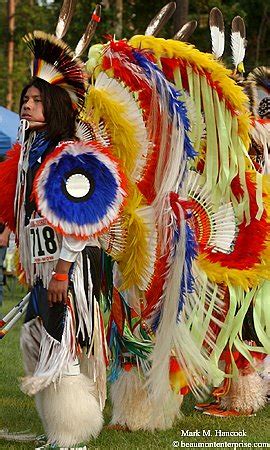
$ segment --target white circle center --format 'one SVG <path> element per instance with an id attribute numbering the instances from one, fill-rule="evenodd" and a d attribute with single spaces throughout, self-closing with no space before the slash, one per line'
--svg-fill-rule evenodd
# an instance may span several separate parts
<path id="1" fill-rule="evenodd" d="M 79 198 L 83 197 L 88 194 L 88 193 L 90 189 L 90 184 L 89 180 L 85 175 L 81 174 L 73 174 L 67 179 L 66 183 L 66 187 L 67 191 L 72 197 Z"/>

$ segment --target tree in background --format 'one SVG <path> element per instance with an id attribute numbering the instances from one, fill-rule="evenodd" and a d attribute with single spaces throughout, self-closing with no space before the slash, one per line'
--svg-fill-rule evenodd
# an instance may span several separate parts
<path id="1" fill-rule="evenodd" d="M 270 30 L 270 8 L 265 0 L 228 0 L 224 3 L 220 0 L 177 0 L 177 10 L 174 20 L 170 20 L 159 35 L 170 39 L 180 27 L 183 21 L 194 19 L 198 20 L 198 28 L 190 39 L 200 50 L 211 52 L 210 33 L 208 26 L 208 16 L 210 9 L 214 6 L 219 7 L 223 13 L 226 30 L 226 51 L 225 62 L 231 68 L 230 31 L 230 25 L 234 16 L 240 15 L 245 19 L 247 30 L 248 45 L 245 64 L 247 73 L 258 64 L 270 65 L 270 45 L 268 37 Z M 2 47 L 0 54 L 1 73 L 0 78 L 0 104 L 11 107 L 12 102 L 9 90 L 12 84 L 14 100 L 12 108 L 16 111 L 18 107 L 19 95 L 23 86 L 29 78 L 29 73 L 25 69 L 29 61 L 30 54 L 21 39 L 23 35 L 36 29 L 40 29 L 47 32 L 54 33 L 56 23 L 62 0 L 56 0 L 48 2 L 44 0 L 16 0 L 16 10 L 14 16 L 14 33 L 10 33 L 7 9 L 8 5 L 15 0 L 0 0 L 1 13 L 0 22 L 0 40 Z M 143 34 L 152 17 L 166 4 L 166 0 L 102 0 L 104 7 L 102 13 L 102 20 L 98 27 L 96 35 L 93 39 L 93 43 L 102 42 L 105 35 L 110 34 L 119 37 L 130 37 L 135 34 Z M 90 18 L 96 2 L 87 0 L 78 0 L 69 32 L 64 39 L 73 49 L 82 35 Z M 9 46 L 14 41 L 14 62 L 12 71 L 8 64 Z M 10 71 L 8 76 L 8 66 Z"/>
<path id="2" fill-rule="evenodd" d="M 13 103 L 13 79 L 14 57 L 14 42 L 15 20 L 15 11 L 16 9 L 15 0 L 8 0 L 7 5 L 8 32 L 8 39 L 7 62 L 7 77 L 8 75 L 7 84 L 7 91 L 6 102 L 7 108 L 12 109 Z"/>

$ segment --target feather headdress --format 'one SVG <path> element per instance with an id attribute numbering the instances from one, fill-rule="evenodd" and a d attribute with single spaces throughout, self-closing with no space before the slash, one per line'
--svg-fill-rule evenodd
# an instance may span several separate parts
<path id="1" fill-rule="evenodd" d="M 52 35 L 47 34 L 41 31 L 35 31 L 24 36 L 23 40 L 27 44 L 34 56 L 34 58 L 31 70 L 32 72 L 32 76 L 41 78 L 51 84 L 57 85 L 65 89 L 70 95 L 74 107 L 79 107 L 83 102 L 86 85 L 86 75 L 84 71 L 83 64 L 79 59 L 75 58 L 74 54 L 70 48 L 61 40 Z"/>

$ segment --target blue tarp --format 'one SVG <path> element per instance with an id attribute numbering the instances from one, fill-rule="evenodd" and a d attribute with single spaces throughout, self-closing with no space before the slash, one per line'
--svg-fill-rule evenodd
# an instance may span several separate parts
<path id="1" fill-rule="evenodd" d="M 16 141 L 17 133 L 19 125 L 19 115 L 1 106 L 0 107 L 0 155 L 5 154 L 7 150 L 11 148 L 12 144 Z"/>

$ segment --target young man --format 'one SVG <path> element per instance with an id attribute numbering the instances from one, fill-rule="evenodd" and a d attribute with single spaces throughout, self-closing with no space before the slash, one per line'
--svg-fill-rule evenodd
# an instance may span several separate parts
<path id="1" fill-rule="evenodd" d="M 20 113 L 23 129 L 21 146 L 15 146 L 1 166 L 2 183 L 9 192 L 2 200 L 3 214 L 10 219 L 11 225 L 15 232 L 19 250 L 21 270 L 30 289 L 30 299 L 21 336 L 21 345 L 26 375 L 22 382 L 22 391 L 35 396 L 36 406 L 44 427 L 48 440 L 47 448 L 61 446 L 75 446 L 98 435 L 103 423 L 102 415 L 94 378 L 98 379 L 98 369 L 93 368 L 92 360 L 96 357 L 96 347 L 92 340 L 98 339 L 101 333 L 99 325 L 98 310 L 100 255 L 97 241 L 64 236 L 53 228 L 47 219 L 40 214 L 36 195 L 36 178 L 46 160 L 59 151 L 59 143 L 65 149 L 76 142 L 75 122 L 78 105 L 78 98 L 84 94 L 84 76 L 81 64 L 62 48 L 63 44 L 54 43 L 50 37 L 42 36 L 44 45 L 54 49 L 59 62 L 59 51 L 64 51 L 65 63 L 59 70 L 63 80 L 63 86 L 45 80 L 47 72 L 37 71 L 33 79 L 22 91 L 20 105 Z M 49 53 L 44 55 L 35 54 L 34 68 L 38 60 L 44 62 Z M 57 193 L 52 193 L 53 199 L 57 200 Z M 65 176 L 61 182 L 64 191 Z M 69 75 L 73 69 L 75 76 Z M 48 181 L 45 176 L 43 185 Z M 98 358 L 103 361 L 102 353 Z M 81 367 L 79 361 L 77 355 L 80 355 Z M 66 190 L 72 191 L 70 185 Z M 40 38 L 34 38 L 35 43 Z M 75 203 L 78 199 L 72 197 Z"/>

